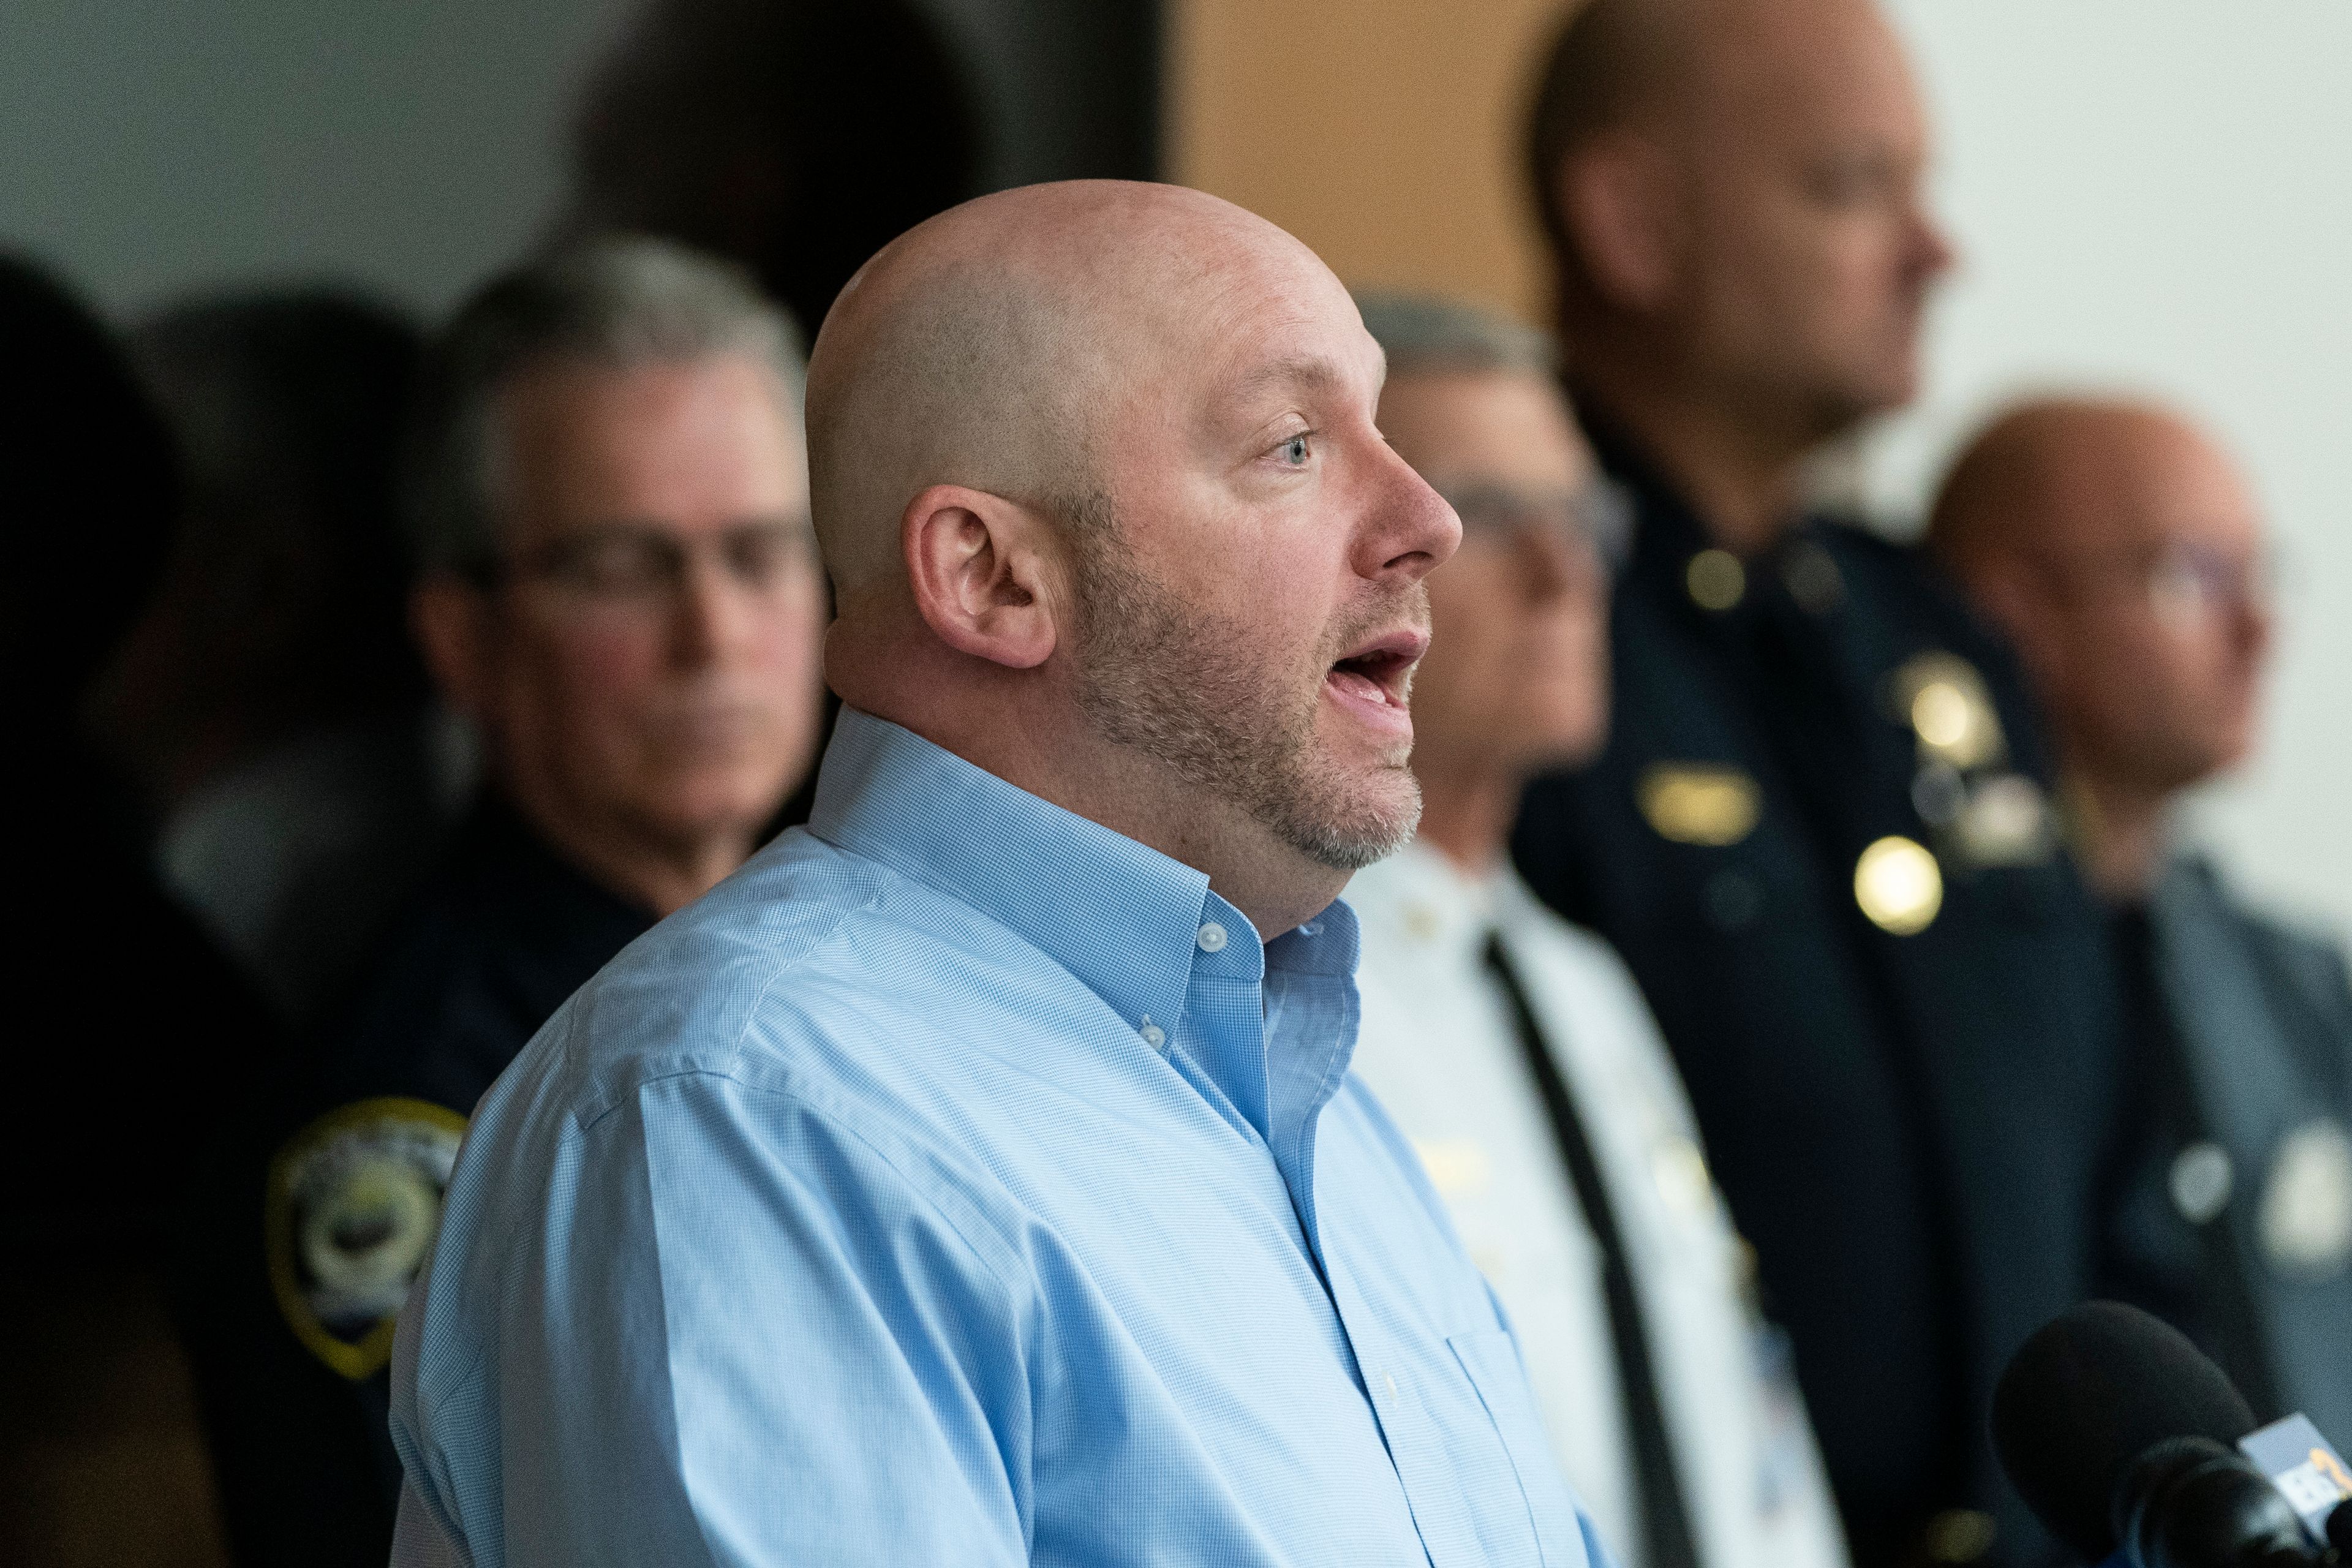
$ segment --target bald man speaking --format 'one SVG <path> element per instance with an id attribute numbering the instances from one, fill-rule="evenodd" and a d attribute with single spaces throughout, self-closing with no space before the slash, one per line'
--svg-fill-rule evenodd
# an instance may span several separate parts
<path id="1" fill-rule="evenodd" d="M 1381 359 L 1337 280 L 1287 235 L 1213 198 L 1164 187 L 1084 182 L 986 197 L 921 226 L 873 259 L 835 305 L 814 350 L 808 398 L 814 513 L 840 604 L 826 672 L 846 704 L 810 821 L 625 952 L 562 1010 L 483 1101 L 453 1178 L 443 1234 L 394 1351 L 394 1434 L 408 1474 L 396 1560 L 405 1563 L 1586 1564 L 1583 1521 L 1554 1468 L 1513 1342 L 1401 1139 L 1353 1078 L 1357 931 L 1338 893 L 1415 824 L 1406 686 L 1427 634 L 1423 577 L 1454 549 L 1459 523 L 1374 429 Z"/>

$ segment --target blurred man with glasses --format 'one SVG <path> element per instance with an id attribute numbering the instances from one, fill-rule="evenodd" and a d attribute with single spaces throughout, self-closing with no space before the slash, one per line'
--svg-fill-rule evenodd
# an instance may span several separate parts
<path id="1" fill-rule="evenodd" d="M 2130 1141 L 2116 1171 L 2116 1290 L 2158 1303 L 2225 1365 L 2259 1409 L 2301 1409 L 2326 1430 L 2352 1429 L 2352 1367 L 2340 1352 L 2352 1303 L 2352 992 L 2339 947 L 2246 909 L 2207 858 L 2182 845 L 2176 809 L 2184 793 L 2237 767 L 2252 750 L 2272 623 L 2265 523 L 2245 477 L 2208 436 L 2164 408 L 2115 399 L 2039 399 L 2005 411 L 1970 442 L 1946 479 L 1933 513 L 1929 545 L 2018 647 L 2047 711 L 2061 760 L 2076 854 L 2108 909 L 2134 1061 Z"/>
<path id="2" fill-rule="evenodd" d="M 1750 1267 L 1711 1179 L 1674 1063 L 1626 969 L 1603 942 L 1547 910 L 1509 868 L 1508 836 L 1525 784 L 1539 772 L 1589 761 L 1609 722 L 1607 615 L 1610 577 L 1629 545 L 1630 502 L 1595 467 L 1559 390 L 1549 342 L 1520 325 L 1448 300 L 1367 295 L 1359 305 L 1388 359 L 1378 418 L 1390 443 L 1453 505 L 1463 524 L 1463 545 L 1428 581 L 1433 637 L 1415 679 L 1413 769 L 1424 800 L 1418 837 L 1393 857 L 1358 873 L 1347 894 L 1360 921 L 1362 1018 L 1355 1066 L 1412 1138 L 1476 1262 L 1510 1314 L 1560 1463 L 1618 1560 L 1639 1568 L 1827 1568 L 1844 1560 L 1834 1513 L 1781 1340 L 1755 1313 Z"/>
<path id="3" fill-rule="evenodd" d="M 206 1401 L 241 1563 L 384 1561 L 398 1471 L 386 1433 L 383 1374 L 394 1317 L 434 1236 L 451 1160 L 477 1099 L 568 995 L 656 921 L 694 900 L 747 859 L 813 763 L 821 714 L 818 654 L 825 599 L 808 516 L 800 348 L 790 322 L 734 272 L 667 243 L 617 238 L 594 243 L 496 280 L 462 310 L 428 358 L 408 496 L 421 563 L 413 622 L 437 686 L 479 739 L 484 783 L 471 817 L 344 1025 L 303 1078 L 291 1113 L 268 1110 L 272 1155 L 233 1173 L 217 1245 L 199 1247 L 199 1310 L 212 1315 Z"/>

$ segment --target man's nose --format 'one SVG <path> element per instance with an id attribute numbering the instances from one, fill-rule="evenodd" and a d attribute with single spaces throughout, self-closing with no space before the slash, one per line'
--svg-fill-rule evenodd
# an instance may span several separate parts
<path id="1" fill-rule="evenodd" d="M 2234 602 L 2233 632 L 2242 657 L 2251 661 L 2259 660 L 2266 654 L 2273 631 L 2270 607 L 2259 595 L 2250 593 L 2239 595 Z"/>
<path id="2" fill-rule="evenodd" d="M 1924 203 L 1915 203 L 1911 210 L 1909 257 L 1911 272 L 1923 283 L 1931 282 L 1951 271 L 1959 259 L 1955 243 Z"/>
<path id="3" fill-rule="evenodd" d="M 1461 542 L 1462 525 L 1452 506 L 1383 440 L 1377 443 L 1379 493 L 1370 527 L 1367 529 L 1360 568 L 1368 577 L 1399 573 L 1416 582 L 1453 555 Z"/>
<path id="4" fill-rule="evenodd" d="M 672 650 L 674 661 L 683 668 L 700 668 L 723 661 L 730 651 L 748 639 L 757 612 L 750 590 L 718 562 L 705 559 L 691 562 L 680 578 L 672 614 Z"/>

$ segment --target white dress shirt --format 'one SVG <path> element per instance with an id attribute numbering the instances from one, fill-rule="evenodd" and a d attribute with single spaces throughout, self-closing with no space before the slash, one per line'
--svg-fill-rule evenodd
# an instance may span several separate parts
<path id="1" fill-rule="evenodd" d="M 1643 1544 L 1598 1247 L 1587 1224 L 1504 994 L 1482 958 L 1488 933 L 1498 936 L 1584 1124 L 1619 1224 L 1659 1384 L 1658 1393 L 1702 1568 L 1843 1568 L 1843 1542 L 1780 1337 L 1754 1313 L 1744 1251 L 1709 1176 L 1678 1077 L 1653 1019 L 1621 961 L 1601 940 L 1558 919 L 1507 869 L 1471 880 L 1432 847 L 1417 843 L 1353 879 L 1346 899 L 1360 915 L 1361 1020 L 1355 1067 L 1416 1145 L 1468 1248 L 1510 1315 L 1561 1467 L 1620 1562 L 1639 1568 Z"/>

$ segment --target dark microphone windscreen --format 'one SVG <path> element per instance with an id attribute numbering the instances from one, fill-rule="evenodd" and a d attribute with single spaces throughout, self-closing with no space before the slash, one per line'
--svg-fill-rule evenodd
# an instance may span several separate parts
<path id="1" fill-rule="evenodd" d="M 2072 1309 L 2033 1334 L 2013 1357 L 1994 1392 L 1991 1424 L 1995 1448 L 2006 1473 L 2038 1517 L 2087 1563 L 2100 1563 L 2118 1544 L 2111 1516 L 2112 1500 L 2123 1474 L 2150 1446 L 2168 1438 L 2197 1436 L 2231 1446 L 2256 1426 L 2252 1412 L 2224 1373 L 2179 1332 L 2144 1311 L 2114 1302 L 2091 1302 Z"/>

